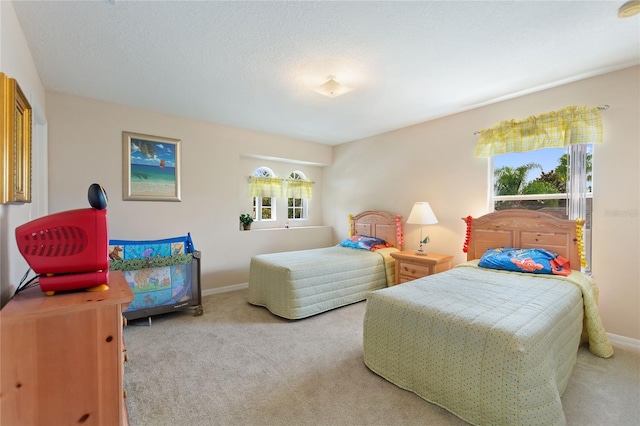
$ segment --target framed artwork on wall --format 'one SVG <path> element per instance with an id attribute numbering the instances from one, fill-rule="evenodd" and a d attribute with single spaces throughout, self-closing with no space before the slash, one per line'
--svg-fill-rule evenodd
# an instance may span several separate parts
<path id="1" fill-rule="evenodd" d="M 122 135 L 123 143 L 123 200 L 152 201 L 181 201 L 181 172 L 180 168 L 181 160 L 180 150 L 181 146 L 180 140 L 123 131 Z"/>
<path id="2" fill-rule="evenodd" d="M 7 203 L 18 204 L 31 202 L 32 132 L 32 109 L 16 80 L 0 72 L 0 163 L 1 167 L 0 180 L 0 203 Z"/>

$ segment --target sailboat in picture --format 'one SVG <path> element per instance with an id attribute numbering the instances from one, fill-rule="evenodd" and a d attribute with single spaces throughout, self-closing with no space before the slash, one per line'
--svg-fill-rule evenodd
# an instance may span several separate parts
<path id="1" fill-rule="evenodd" d="M 165 161 L 166 160 L 162 159 L 160 161 L 159 167 L 160 165 L 160 168 L 164 168 L 165 166 Z"/>

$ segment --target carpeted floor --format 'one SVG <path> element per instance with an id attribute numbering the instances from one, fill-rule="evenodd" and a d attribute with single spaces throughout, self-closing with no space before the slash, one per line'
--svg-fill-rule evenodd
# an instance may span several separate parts
<path id="1" fill-rule="evenodd" d="M 191 426 L 208 425 L 463 425 L 467 424 L 447 411 L 395 386 L 368 370 L 362 360 L 362 322 L 366 304 L 362 302 L 302 320 L 290 321 L 274 316 L 265 309 L 247 304 L 247 289 L 204 297 L 204 316 L 194 317 L 192 310 L 154 317 L 151 326 L 144 320 L 132 321 L 124 332 L 129 358 L 125 366 L 125 386 L 131 426 L 187 425 Z M 640 417 L 640 352 L 616 347 L 615 356 L 607 360 L 595 357 L 584 348 L 580 348 L 577 365 L 562 400 L 568 425 L 638 425 Z"/>

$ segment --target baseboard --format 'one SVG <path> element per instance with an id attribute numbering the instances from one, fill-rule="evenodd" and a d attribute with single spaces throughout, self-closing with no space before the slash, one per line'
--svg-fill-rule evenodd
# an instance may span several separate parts
<path id="1" fill-rule="evenodd" d="M 201 293 L 202 296 L 206 296 L 223 293 L 233 291 L 244 289 L 248 288 L 248 283 L 241 283 L 239 284 L 231 285 L 227 286 L 210 289 L 202 290 Z"/>
<path id="2" fill-rule="evenodd" d="M 620 346 L 629 349 L 640 350 L 640 340 L 630 338 L 623 336 L 607 333 L 607 335 L 612 345 L 616 346 Z"/>

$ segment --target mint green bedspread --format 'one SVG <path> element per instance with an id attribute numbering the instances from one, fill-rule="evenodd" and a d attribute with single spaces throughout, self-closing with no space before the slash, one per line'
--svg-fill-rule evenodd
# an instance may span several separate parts
<path id="1" fill-rule="evenodd" d="M 364 322 L 364 361 L 368 368 L 396 385 L 446 409 L 461 418 L 475 425 L 563 425 L 565 420 L 560 398 L 565 389 L 576 362 L 583 324 L 584 305 L 581 287 L 564 279 L 488 270 L 465 264 L 451 270 L 397 286 L 372 292 L 368 299 Z M 600 356 L 608 356 L 606 346 Z M 597 288 L 590 288 L 590 292 L 597 294 Z M 602 340 L 600 333 L 593 338 Z"/>
<path id="2" fill-rule="evenodd" d="M 287 319 L 300 319 L 353 303 L 365 300 L 370 292 L 393 284 L 395 263 L 389 253 L 398 249 L 387 248 L 371 251 L 335 246 L 324 248 L 257 255 L 252 257 L 250 265 L 249 290 L 249 303 L 267 308 L 274 314 Z"/>

